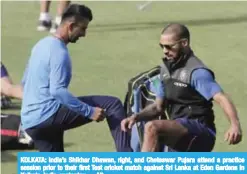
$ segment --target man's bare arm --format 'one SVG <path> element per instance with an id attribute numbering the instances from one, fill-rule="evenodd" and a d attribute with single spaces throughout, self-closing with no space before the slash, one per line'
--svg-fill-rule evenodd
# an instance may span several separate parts
<path id="1" fill-rule="evenodd" d="M 242 139 L 242 132 L 240 123 L 235 106 L 234 105 L 230 99 L 229 97 L 222 92 L 218 93 L 213 97 L 213 98 L 221 107 L 224 111 L 227 118 L 230 123 L 230 127 L 226 133 L 225 134 L 225 141 L 228 141 L 229 144 L 238 144 Z"/>
<path id="2" fill-rule="evenodd" d="M 153 104 L 149 105 L 143 109 L 143 110 L 135 115 L 135 119 L 137 122 L 140 121 L 145 121 L 150 120 L 154 118 L 159 116 L 162 112 L 163 110 L 163 106 L 162 108 L 164 100 L 159 98 L 157 98 Z"/>
<path id="3" fill-rule="evenodd" d="M 212 98 L 221 106 L 221 107 L 225 113 L 226 116 L 231 125 L 239 125 L 239 119 L 237 115 L 237 111 L 234 105 L 228 96 L 222 92 L 218 93 Z"/>

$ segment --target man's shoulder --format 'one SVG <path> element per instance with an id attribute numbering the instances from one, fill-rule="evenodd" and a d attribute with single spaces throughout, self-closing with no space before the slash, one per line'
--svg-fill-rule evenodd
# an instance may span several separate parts
<path id="1" fill-rule="evenodd" d="M 193 51 L 192 51 L 190 55 L 190 58 L 189 58 L 187 63 L 190 64 L 191 68 L 201 68 L 199 67 L 203 68 L 203 67 L 207 68 L 206 64 L 203 62 L 203 60 L 196 55 L 195 55 Z"/>
<path id="2" fill-rule="evenodd" d="M 52 36 L 48 36 L 44 37 L 37 42 L 36 45 L 37 46 L 53 47 L 64 47 L 63 43 L 62 45 L 61 42 L 61 41 Z"/>
<path id="3" fill-rule="evenodd" d="M 46 36 L 42 38 L 37 41 L 37 44 L 40 44 L 50 42 L 52 41 L 52 37 L 50 36 Z"/>
<path id="4" fill-rule="evenodd" d="M 39 53 L 40 50 L 43 51 L 42 49 L 47 49 L 51 44 L 52 43 L 50 37 L 46 36 L 47 37 L 42 38 L 35 43 L 37 44 L 34 45 L 32 50 L 36 52 L 38 51 Z"/>
<path id="5" fill-rule="evenodd" d="M 190 59 L 190 65 L 192 69 L 192 75 L 195 75 L 197 77 L 201 77 L 199 78 L 206 77 L 214 77 L 214 72 L 204 63 L 202 59 L 197 56 L 192 52 L 191 58 L 193 59 Z"/>
<path id="6" fill-rule="evenodd" d="M 58 39 L 52 36 L 47 36 L 45 37 L 38 41 L 38 42 L 35 47 L 41 50 L 45 49 L 46 51 L 50 52 L 51 55 L 62 54 L 60 53 L 65 54 L 67 54 L 68 51 L 66 45 L 64 44 Z"/>
<path id="7" fill-rule="evenodd" d="M 199 68 L 195 70 L 192 72 L 192 80 L 207 79 L 213 79 L 214 77 L 213 73 L 211 72 L 212 71 L 206 68 Z"/>

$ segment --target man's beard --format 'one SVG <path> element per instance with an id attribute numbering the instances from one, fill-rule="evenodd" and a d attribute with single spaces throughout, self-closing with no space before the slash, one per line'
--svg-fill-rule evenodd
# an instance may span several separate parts
<path id="1" fill-rule="evenodd" d="M 75 37 L 72 36 L 70 37 L 69 38 L 69 42 L 72 43 L 76 43 L 76 41 L 80 38 L 78 37 L 77 37 L 73 36 Z"/>
<path id="2" fill-rule="evenodd" d="M 166 63 L 165 64 L 167 65 L 168 69 L 172 69 L 178 65 L 186 56 L 185 52 L 182 50 L 181 50 L 177 56 L 176 58 L 172 59 L 167 59 L 165 56 L 165 61 Z"/>
<path id="3" fill-rule="evenodd" d="M 167 59 L 165 56 L 166 61 L 170 64 L 174 64 L 180 61 L 185 55 L 183 50 L 180 50 L 178 54 L 175 58 L 171 59 Z"/>

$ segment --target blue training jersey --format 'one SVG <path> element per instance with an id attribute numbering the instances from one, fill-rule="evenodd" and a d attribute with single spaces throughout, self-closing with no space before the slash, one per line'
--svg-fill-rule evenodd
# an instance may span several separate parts
<path id="1" fill-rule="evenodd" d="M 94 110 L 94 108 L 82 102 L 76 97 L 75 97 L 68 91 L 68 87 L 70 83 L 72 71 L 71 65 L 71 61 L 66 44 L 59 39 L 53 36 L 49 36 L 42 39 L 33 47 L 28 64 L 25 71 L 22 83 L 24 89 L 23 94 L 23 98 L 21 112 L 21 119 L 24 130 L 25 129 L 35 126 L 41 123 L 46 120 L 54 114 L 59 108 L 61 104 L 66 106 L 72 110 L 86 117 L 92 117 Z"/>

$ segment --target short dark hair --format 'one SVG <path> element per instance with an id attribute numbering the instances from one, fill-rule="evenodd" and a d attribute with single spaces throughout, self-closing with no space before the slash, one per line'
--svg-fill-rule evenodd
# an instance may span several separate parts
<path id="1" fill-rule="evenodd" d="M 89 20 L 90 21 L 92 21 L 93 17 L 92 12 L 90 8 L 84 5 L 76 4 L 73 4 L 69 5 L 67 9 L 63 12 L 61 22 L 63 22 L 69 19 L 74 18 L 74 20 L 79 20 L 77 19 L 85 18 Z"/>
<path id="2" fill-rule="evenodd" d="M 189 43 L 190 41 L 190 33 L 188 29 L 185 25 L 177 23 L 173 23 L 169 24 L 163 29 L 161 34 L 169 33 L 173 33 L 176 34 L 176 35 L 178 38 L 179 39 L 185 38 L 188 39 Z"/>

